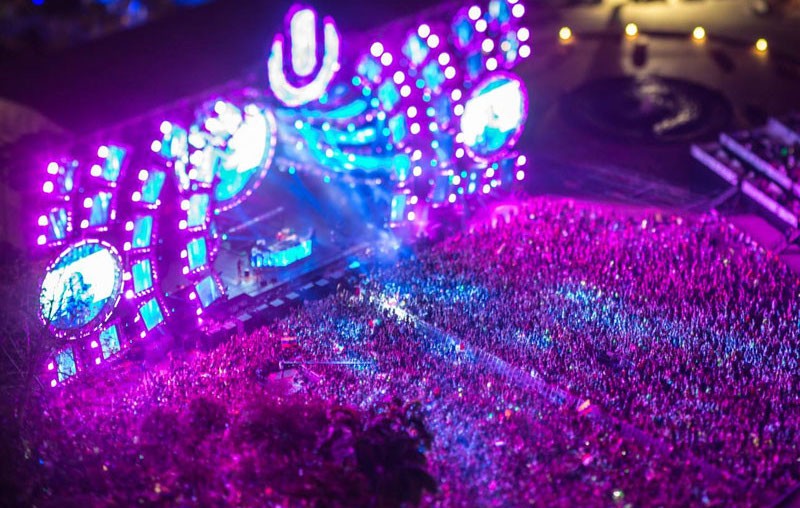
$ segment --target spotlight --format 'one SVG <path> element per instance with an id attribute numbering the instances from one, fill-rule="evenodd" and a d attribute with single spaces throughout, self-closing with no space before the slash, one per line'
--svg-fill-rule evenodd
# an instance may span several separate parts
<path id="1" fill-rule="evenodd" d="M 625 34 L 629 37 L 635 37 L 638 35 L 639 29 L 638 31 L 638 26 L 634 23 L 628 23 L 625 27 Z"/>
<path id="2" fill-rule="evenodd" d="M 768 44 L 767 40 L 763 38 L 759 38 L 756 42 L 755 44 L 755 48 L 758 52 L 762 53 L 766 52 L 768 48 Z"/>
<path id="3" fill-rule="evenodd" d="M 705 40 L 706 36 L 706 32 L 704 28 L 702 26 L 698 26 L 696 27 L 695 27 L 692 33 L 692 38 L 696 41 L 701 41 Z"/>
<path id="4" fill-rule="evenodd" d="M 565 42 L 569 41 L 572 37 L 572 31 L 569 27 L 565 26 L 559 30 L 559 39 L 564 42 Z"/>

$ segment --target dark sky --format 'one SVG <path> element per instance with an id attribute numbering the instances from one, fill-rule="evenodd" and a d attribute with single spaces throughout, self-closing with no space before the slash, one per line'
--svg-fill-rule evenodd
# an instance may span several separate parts
<path id="1" fill-rule="evenodd" d="M 284 15 L 293 2 L 286 0 L 220 0 L 203 6 L 179 11 L 175 14 L 134 29 L 119 32 L 89 43 L 81 44 L 59 52 L 30 56 L 7 55 L 5 60 L 0 60 L 0 96 L 33 107 L 63 127 L 78 134 L 92 131 L 144 113 L 157 107 L 220 85 L 239 77 L 265 60 L 268 46 L 274 34 L 281 29 Z M 391 2 L 384 0 L 312 0 L 304 3 L 314 6 L 323 14 L 333 15 L 341 32 L 362 31 L 426 8 L 437 1 L 409 0 Z"/>

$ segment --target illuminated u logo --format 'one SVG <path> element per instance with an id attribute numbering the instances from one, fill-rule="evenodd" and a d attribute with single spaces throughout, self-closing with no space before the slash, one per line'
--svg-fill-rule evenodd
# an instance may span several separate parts
<path id="1" fill-rule="evenodd" d="M 297 107 L 322 97 L 339 68 L 340 40 L 334 22 L 329 18 L 324 19 L 322 34 L 323 38 L 323 46 L 320 51 L 318 44 L 317 15 L 312 8 L 295 5 L 286 17 L 286 30 L 288 34 L 288 41 L 281 33 L 275 36 L 268 61 L 268 74 L 271 89 L 277 98 L 286 106 Z M 284 55 L 286 49 L 291 59 L 286 61 Z"/>

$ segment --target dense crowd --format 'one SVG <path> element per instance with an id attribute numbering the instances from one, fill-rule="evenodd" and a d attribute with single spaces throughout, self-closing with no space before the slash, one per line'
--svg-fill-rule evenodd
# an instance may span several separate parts
<path id="1" fill-rule="evenodd" d="M 78 492 L 99 499 L 216 504 L 294 505 L 305 499 L 284 486 L 297 484 L 311 455 L 267 445 L 284 435 L 276 431 L 252 445 L 240 430 L 254 426 L 253 400 L 273 399 L 276 411 L 315 403 L 328 408 L 349 407 L 367 422 L 393 407 L 413 407 L 420 418 L 402 421 L 427 457 L 427 469 L 439 486 L 424 481 L 423 460 L 401 473 L 425 486 L 422 504 L 448 506 L 640 506 L 723 506 L 768 504 L 800 480 L 797 430 L 800 425 L 798 362 L 798 280 L 783 264 L 716 217 L 689 218 L 552 200 L 535 200 L 519 204 L 455 237 L 417 249 L 392 268 L 371 268 L 354 284 L 318 301 L 308 302 L 266 327 L 238 337 L 209 352 L 178 356 L 147 373 L 122 362 L 101 381 L 73 383 L 42 402 L 41 423 L 27 429 L 27 487 L 40 506 Z M 201 471 L 181 466 L 188 455 Z M 261 468 L 242 466 L 256 457 L 261 457 Z"/>

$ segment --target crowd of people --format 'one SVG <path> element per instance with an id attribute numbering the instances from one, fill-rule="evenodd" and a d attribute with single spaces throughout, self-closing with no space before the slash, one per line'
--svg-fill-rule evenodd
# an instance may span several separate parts
<path id="1" fill-rule="evenodd" d="M 359 280 L 322 299 L 304 303 L 267 327 L 239 336 L 209 352 L 180 355 L 147 372 L 121 361 L 100 380 L 79 380 L 42 400 L 40 424 L 26 427 L 27 487 L 39 506 L 57 502 L 67 494 L 102 495 L 101 499 L 217 504 L 301 505 L 304 498 L 284 486 L 297 484 L 311 455 L 242 438 L 241 427 L 253 427 L 253 400 L 273 399 L 276 413 L 286 406 L 321 404 L 330 412 L 344 405 L 368 421 L 392 407 L 414 407 L 420 418 L 406 429 L 426 458 L 404 472 L 410 478 L 433 477 L 437 486 L 421 480 L 424 505 L 443 506 L 724 506 L 769 504 L 800 481 L 798 454 L 800 410 L 798 279 L 783 263 L 715 216 L 685 217 L 539 198 L 504 208 L 503 216 L 475 223 L 462 234 L 416 249 L 390 268 L 370 267 Z M 263 468 L 243 466 L 261 454 Z M 266 433 L 277 442 L 287 431 Z M 187 455 L 201 471 L 186 467 Z"/>

